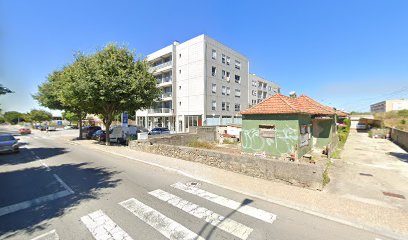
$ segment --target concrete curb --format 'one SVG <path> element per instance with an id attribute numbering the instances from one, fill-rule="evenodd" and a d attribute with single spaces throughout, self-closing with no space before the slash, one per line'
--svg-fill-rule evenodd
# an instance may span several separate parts
<path id="1" fill-rule="evenodd" d="M 282 201 L 282 200 L 264 196 L 254 193 L 243 191 L 238 188 L 232 188 L 224 185 L 220 183 L 198 177 L 191 174 L 178 169 L 162 165 L 144 160 L 122 154 L 108 150 L 97 147 L 89 146 L 91 148 L 108 153 L 114 155 L 122 157 L 160 168 L 177 173 L 178 174 L 204 182 L 226 189 L 246 195 L 292 209 L 312 215 L 325 219 L 349 226 L 359 229 L 367 231 L 386 237 L 392 238 L 398 240 L 404 240 L 408 239 L 408 235 L 403 235 L 395 232 L 387 228 L 383 228 L 375 226 L 371 226 L 363 223 L 350 221 L 339 216 L 330 216 L 323 212 L 319 212 L 308 208 L 305 206 L 300 205 L 289 202 Z"/>

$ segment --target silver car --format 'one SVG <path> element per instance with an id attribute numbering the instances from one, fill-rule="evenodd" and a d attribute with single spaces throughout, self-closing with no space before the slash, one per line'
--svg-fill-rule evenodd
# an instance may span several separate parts
<path id="1" fill-rule="evenodd" d="M 18 140 L 20 139 L 13 138 L 15 137 L 10 134 L 0 134 L 0 151 L 1 153 L 6 152 L 19 152 L 19 147 Z"/>

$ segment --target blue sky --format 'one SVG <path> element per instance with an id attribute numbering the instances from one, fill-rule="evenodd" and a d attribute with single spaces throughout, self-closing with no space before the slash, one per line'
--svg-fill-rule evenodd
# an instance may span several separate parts
<path id="1" fill-rule="evenodd" d="M 388 99 L 408 98 L 408 5 L 408 1 L 385 0 L 333 1 L 293 0 L 271 1 L 68 1 L 12 1 L 0 0 L 0 83 L 15 91 L 15 93 L 0 96 L 1 107 L 4 111 L 15 110 L 24 112 L 40 106 L 30 97 L 37 91 L 37 85 L 44 81 L 49 73 L 72 61 L 74 51 L 91 52 L 109 42 L 125 43 L 139 54 L 146 55 L 177 40 L 184 41 L 203 33 L 246 55 L 250 60 L 250 71 L 280 84 L 285 95 L 292 91 L 306 94 L 323 103 L 347 110 L 366 111 L 371 103 Z"/>

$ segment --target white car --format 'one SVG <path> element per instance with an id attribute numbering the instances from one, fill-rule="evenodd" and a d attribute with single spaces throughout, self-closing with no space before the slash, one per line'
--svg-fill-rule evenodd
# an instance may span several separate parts
<path id="1" fill-rule="evenodd" d="M 56 131 L 56 127 L 52 126 L 48 126 L 47 129 L 49 131 Z"/>
<path id="2" fill-rule="evenodd" d="M 359 123 L 356 125 L 356 129 L 359 130 L 367 130 L 367 126 L 368 125 Z"/>

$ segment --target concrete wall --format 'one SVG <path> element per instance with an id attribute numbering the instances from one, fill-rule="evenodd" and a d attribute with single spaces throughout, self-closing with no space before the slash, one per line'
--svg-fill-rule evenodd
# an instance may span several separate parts
<path id="1" fill-rule="evenodd" d="M 311 118 L 307 115 L 297 115 L 295 114 L 291 115 L 243 115 L 242 132 L 242 151 L 250 153 L 264 153 L 276 156 L 281 156 L 284 154 L 289 154 L 296 151 L 298 158 L 311 151 L 312 146 L 311 139 L 307 139 L 307 144 L 301 147 L 300 130 L 300 125 L 307 125 L 311 123 Z M 275 138 L 266 138 L 260 137 L 260 132 L 259 125 L 264 125 L 262 124 L 275 125 L 276 133 Z"/>
<path id="2" fill-rule="evenodd" d="M 390 131 L 390 135 L 391 139 L 405 150 L 408 151 L 408 132 L 407 132 L 393 128 L 391 128 Z"/>
<path id="3" fill-rule="evenodd" d="M 134 141 L 130 141 L 129 146 L 131 149 L 177 158 L 189 161 L 197 162 L 211 166 L 251 176 L 269 180 L 278 179 L 296 185 L 313 189 L 322 190 L 323 174 L 326 163 L 324 162 L 320 162 L 316 164 L 311 164 L 260 158 L 245 155 L 235 154 L 230 154 L 204 149 L 199 149 L 187 147 L 170 145 L 156 144 L 150 145 Z"/>
<path id="4" fill-rule="evenodd" d="M 200 141 L 211 142 L 216 141 L 217 137 L 217 132 L 216 127 L 198 127 L 200 128 L 196 128 L 194 133 L 180 133 L 176 134 L 156 135 L 150 135 L 147 141 L 145 142 L 149 142 L 152 144 L 163 144 L 179 146 L 187 146 L 190 142 L 198 140 Z"/>

